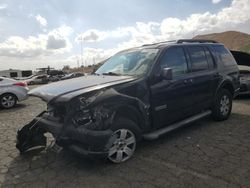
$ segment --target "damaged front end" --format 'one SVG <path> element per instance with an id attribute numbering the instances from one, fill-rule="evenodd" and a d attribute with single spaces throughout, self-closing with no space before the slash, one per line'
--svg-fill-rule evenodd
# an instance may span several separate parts
<path id="1" fill-rule="evenodd" d="M 46 148 L 46 137 L 43 135 L 48 132 L 52 134 L 55 139 L 56 144 L 64 148 L 68 148 L 78 153 L 86 155 L 93 154 L 101 154 L 106 155 L 115 138 L 113 132 L 110 128 L 114 120 L 115 114 L 117 110 L 117 102 L 126 103 L 126 100 L 122 101 L 122 96 L 112 89 L 108 89 L 108 90 L 91 93 L 76 97 L 69 101 L 70 102 L 60 103 L 52 102 L 48 104 L 48 110 L 40 114 L 32 121 L 17 132 L 17 142 L 16 146 L 19 150 L 21 154 L 37 148 Z M 114 100 L 114 95 L 118 98 Z"/>

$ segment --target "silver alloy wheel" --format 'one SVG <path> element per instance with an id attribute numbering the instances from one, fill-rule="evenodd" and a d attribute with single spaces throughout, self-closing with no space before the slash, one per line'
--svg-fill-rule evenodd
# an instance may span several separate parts
<path id="1" fill-rule="evenodd" d="M 1 102 L 2 106 L 6 108 L 10 108 L 14 106 L 16 102 L 16 100 L 14 96 L 12 95 L 6 95 L 2 97 Z"/>
<path id="2" fill-rule="evenodd" d="M 125 161 L 129 159 L 133 154 L 136 148 L 136 138 L 134 134 L 134 133 L 127 129 L 119 129 L 114 132 L 115 136 L 116 134 L 116 139 L 113 143 L 108 152 L 108 156 L 109 160 L 115 163 L 120 163 Z"/>
<path id="3" fill-rule="evenodd" d="M 229 113 L 230 107 L 230 100 L 228 96 L 227 95 L 223 95 L 220 101 L 220 111 L 223 116 L 225 116 Z"/>

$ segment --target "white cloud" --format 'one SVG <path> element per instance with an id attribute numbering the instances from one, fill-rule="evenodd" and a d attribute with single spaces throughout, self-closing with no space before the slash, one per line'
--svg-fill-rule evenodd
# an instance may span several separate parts
<path id="1" fill-rule="evenodd" d="M 69 52 L 72 47 L 72 45 L 67 37 L 72 33 L 73 29 L 69 27 L 64 25 L 51 31 L 47 34 L 41 34 L 37 36 L 30 36 L 26 38 L 25 38 L 18 36 L 12 36 L 0 44 L 0 56 L 10 57 L 17 57 L 28 58 L 42 56 L 46 56 L 50 55 L 61 54 L 65 52 Z"/>
<path id="2" fill-rule="evenodd" d="M 8 6 L 7 4 L 0 4 L 0 10 L 6 9 Z"/>
<path id="3" fill-rule="evenodd" d="M 97 49 L 96 50 L 92 49 L 86 48 L 84 52 L 86 55 L 85 59 L 89 59 L 98 58 L 96 59 L 106 58 L 118 51 L 128 48 L 132 47 L 139 46 L 146 43 L 151 43 L 161 41 L 172 40 L 182 38 L 191 38 L 195 35 L 208 33 L 213 32 L 219 32 L 229 30 L 239 30 L 239 26 L 249 23 L 250 19 L 250 0 L 233 0 L 230 6 L 220 10 L 218 13 L 214 14 L 207 12 L 200 14 L 192 14 L 188 17 L 186 19 L 182 19 L 171 17 L 164 19 L 159 23 L 155 22 L 150 22 L 146 23 L 142 22 L 137 22 L 135 26 L 124 27 L 120 27 L 114 30 L 110 31 L 105 31 L 91 30 L 92 32 L 89 31 L 85 32 L 83 36 L 88 36 L 91 42 L 99 42 L 104 39 L 120 37 L 125 37 L 129 36 L 130 40 L 118 44 L 115 48 L 107 50 Z M 250 32 L 250 27 L 247 31 Z"/>
<path id="4" fill-rule="evenodd" d="M 102 31 L 100 31 L 96 29 L 92 29 L 88 30 L 83 33 L 78 35 L 75 40 L 75 41 L 80 42 L 78 41 L 89 42 L 98 42 L 102 41 L 106 39 L 113 38 L 121 38 L 131 36 L 146 34 L 153 32 L 153 30 L 158 28 L 160 25 L 159 23 L 153 22 L 145 23 L 141 22 L 137 22 L 135 27 L 129 26 L 131 27 L 119 27 L 114 30 Z"/>
<path id="5" fill-rule="evenodd" d="M 96 42 L 104 40 L 107 36 L 107 33 L 103 31 L 99 31 L 95 29 L 90 29 L 83 33 L 78 35 L 75 40 L 79 42 L 81 41 L 86 42 Z"/>
<path id="6" fill-rule="evenodd" d="M 39 24 L 44 27 L 47 26 L 47 20 L 43 17 L 40 15 L 38 15 L 35 17 Z"/>
<path id="7" fill-rule="evenodd" d="M 221 0 L 212 0 L 213 5 L 214 4 L 217 4 L 221 2 Z"/>

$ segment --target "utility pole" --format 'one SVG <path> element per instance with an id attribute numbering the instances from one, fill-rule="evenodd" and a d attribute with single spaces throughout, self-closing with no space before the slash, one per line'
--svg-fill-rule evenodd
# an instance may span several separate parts
<path id="1" fill-rule="evenodd" d="M 83 63 L 83 39 L 81 35 L 80 41 L 81 45 L 80 43 L 81 47 L 81 65 L 84 66 Z"/>

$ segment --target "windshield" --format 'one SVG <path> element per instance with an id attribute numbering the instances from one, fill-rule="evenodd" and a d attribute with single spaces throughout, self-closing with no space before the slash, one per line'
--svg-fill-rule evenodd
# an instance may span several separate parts
<path id="1" fill-rule="evenodd" d="M 145 74 L 149 69 L 154 61 L 158 51 L 158 49 L 145 49 L 141 50 L 133 51 L 123 53 L 119 53 L 115 55 L 106 61 L 96 72 L 96 74 L 119 75 L 126 75 L 137 76 Z"/>

